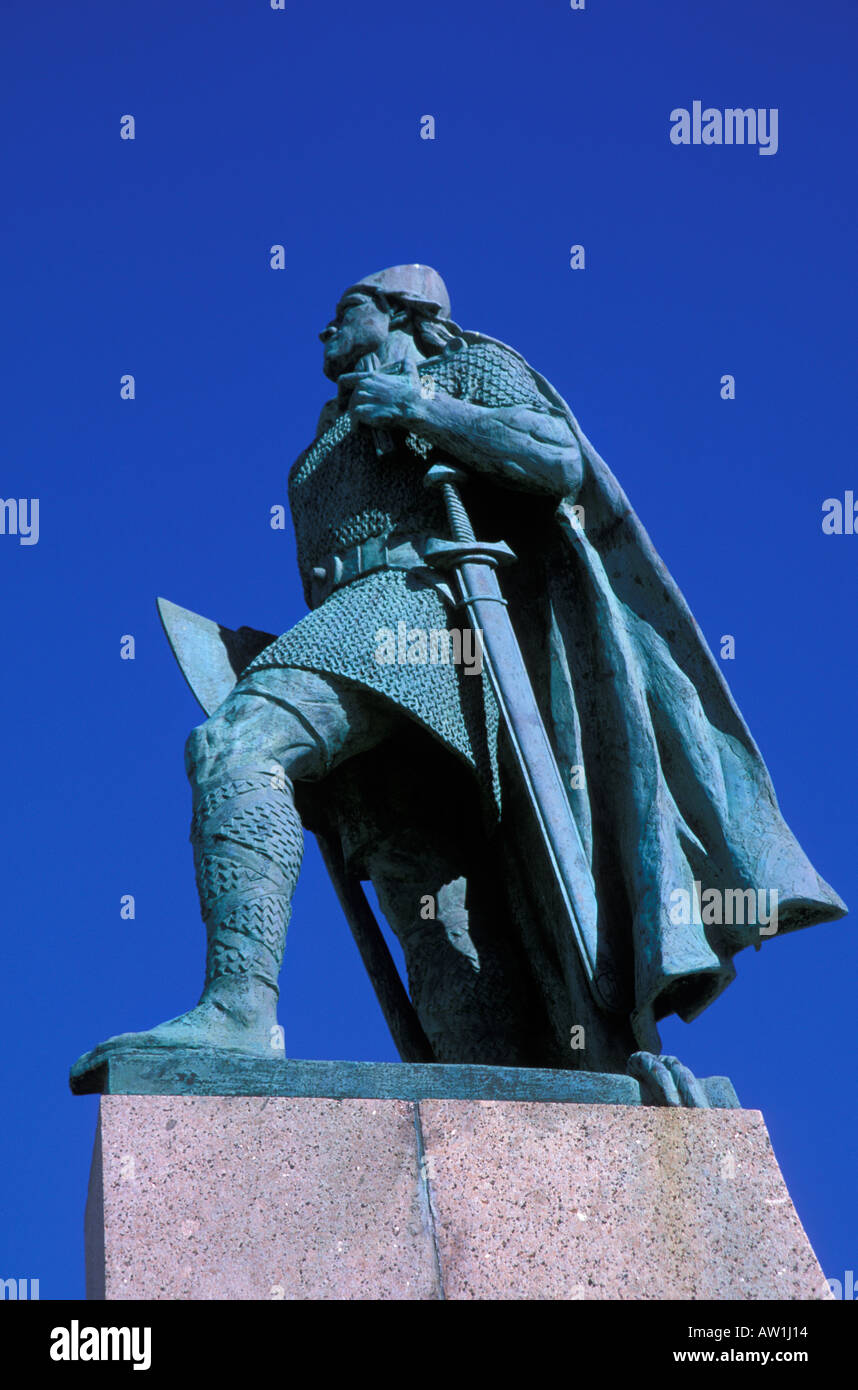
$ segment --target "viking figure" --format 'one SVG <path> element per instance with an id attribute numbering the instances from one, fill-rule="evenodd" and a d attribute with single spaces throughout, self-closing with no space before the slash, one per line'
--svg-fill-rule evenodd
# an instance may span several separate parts
<path id="1" fill-rule="evenodd" d="M 187 741 L 186 764 L 193 791 L 192 841 L 208 950 L 203 996 L 189 1014 L 121 1040 L 138 1047 L 207 1046 L 271 1057 L 279 977 L 305 825 L 318 833 L 342 884 L 370 880 L 405 956 L 410 997 L 393 1001 L 397 1042 L 405 1059 L 622 1072 L 641 1065 L 695 1104 L 693 1078 L 673 1059 L 661 1059 L 657 1022 L 672 1013 L 691 1021 L 732 981 L 736 952 L 776 935 L 841 916 L 846 907 L 813 868 L 780 814 L 767 769 L 692 615 L 623 492 L 558 393 L 509 346 L 453 323 L 445 284 L 431 268 L 410 264 L 371 275 L 348 288 L 323 333 L 324 371 L 338 390 L 321 412 L 315 438 L 290 470 L 289 494 L 308 615 L 276 640 L 257 640 L 232 689 Z M 513 755 L 514 730 L 490 677 L 491 659 L 452 570 L 434 561 L 450 538 L 450 510 L 426 476 L 439 461 L 459 469 L 459 491 L 477 539 L 503 543 L 517 557 L 501 573 L 503 597 L 562 794 L 580 937 L 573 941 L 532 799 Z M 761 893 L 777 913 L 756 914 Z"/>

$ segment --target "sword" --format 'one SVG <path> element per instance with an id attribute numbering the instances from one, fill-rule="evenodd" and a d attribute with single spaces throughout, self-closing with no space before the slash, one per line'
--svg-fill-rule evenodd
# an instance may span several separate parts
<path id="1" fill-rule="evenodd" d="M 488 675 L 513 752 L 515 765 L 535 819 L 545 865 L 556 887 L 563 917 L 560 926 L 568 928 L 593 997 L 600 1008 L 619 1012 L 609 977 L 600 978 L 597 965 L 597 902 L 592 877 L 564 784 L 544 725 L 496 573 L 498 565 L 513 562 L 516 557 L 504 542 L 479 542 L 456 485 L 468 476 L 443 458 L 431 466 L 425 477 L 426 486 L 441 488 L 453 541 L 433 539 L 426 547 L 425 561 L 440 570 L 452 570 L 457 580 L 463 606 L 482 646 Z"/>

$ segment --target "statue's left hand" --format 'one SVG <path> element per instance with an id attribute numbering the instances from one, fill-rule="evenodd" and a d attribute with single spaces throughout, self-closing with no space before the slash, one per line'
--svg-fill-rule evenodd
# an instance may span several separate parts
<path id="1" fill-rule="evenodd" d="M 383 371 L 355 372 L 344 374 L 338 379 L 338 386 L 352 392 L 348 409 L 354 419 L 365 425 L 373 427 L 390 426 L 411 427 L 418 420 L 422 399 L 420 378 L 415 366 L 409 362 L 401 372 L 394 375 Z"/>

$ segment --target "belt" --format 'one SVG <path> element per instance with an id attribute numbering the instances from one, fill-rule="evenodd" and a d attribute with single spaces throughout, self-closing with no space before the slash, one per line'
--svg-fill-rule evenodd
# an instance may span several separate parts
<path id="1" fill-rule="evenodd" d="M 430 537 L 426 535 L 406 535 L 395 533 L 385 537 L 374 537 L 350 547 L 341 552 L 327 555 L 310 572 L 310 608 L 316 608 L 337 589 L 369 573 L 385 568 L 413 568 L 422 564 L 425 547 Z"/>

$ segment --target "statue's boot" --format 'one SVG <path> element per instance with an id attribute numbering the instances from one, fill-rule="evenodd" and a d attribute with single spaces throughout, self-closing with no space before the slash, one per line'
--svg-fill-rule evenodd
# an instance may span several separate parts
<path id="1" fill-rule="evenodd" d="M 690 1070 L 674 1056 L 661 1056 L 645 1051 L 635 1052 L 627 1061 L 627 1073 L 640 1081 L 644 1103 L 666 1106 L 698 1108 L 710 1108 L 710 1103 L 700 1082 Z"/>
<path id="2" fill-rule="evenodd" d="M 200 1001 L 195 1008 L 148 1031 L 115 1036 L 78 1061 L 72 1073 L 87 1070 L 105 1047 L 154 1048 L 193 1046 L 228 1048 L 274 1060 L 283 1055 L 282 1033 L 277 1024 L 278 977 L 282 962 L 292 897 L 302 858 L 303 836 L 290 779 L 279 768 L 275 774 L 252 771 L 197 788 L 191 832 L 201 909 L 208 936 L 206 978 Z"/>

